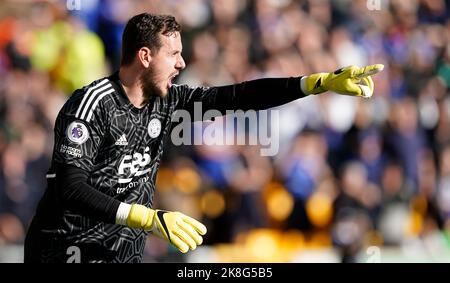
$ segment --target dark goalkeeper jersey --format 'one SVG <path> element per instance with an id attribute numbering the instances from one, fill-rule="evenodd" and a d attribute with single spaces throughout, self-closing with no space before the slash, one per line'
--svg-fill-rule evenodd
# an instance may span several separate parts
<path id="1" fill-rule="evenodd" d="M 229 86 L 205 88 L 173 85 L 165 98 L 155 97 L 143 108 L 135 108 L 126 97 L 117 73 L 109 77 L 98 80 L 74 93 L 59 112 L 54 129 L 55 136 L 52 163 L 47 175 L 48 187 L 40 203 L 28 233 L 25 248 L 25 257 L 31 261 L 66 262 L 72 255 L 73 247 L 79 249 L 81 262 L 141 262 L 148 232 L 114 224 L 114 217 L 102 217 L 86 209 L 65 205 L 60 193 L 64 189 L 59 186 L 58 178 L 63 178 L 58 169 L 63 166 L 72 166 L 88 172 L 87 182 L 93 189 L 121 202 L 141 204 L 152 208 L 156 174 L 162 157 L 164 142 L 170 134 L 172 113 L 178 109 L 187 109 L 193 117 L 202 116 L 193 114 L 195 102 L 202 102 L 202 110 L 217 109 L 223 113 L 229 109 L 264 109 L 280 105 L 304 96 L 300 90 L 300 78 L 264 79 Z M 71 198 L 70 192 L 64 197 Z"/>

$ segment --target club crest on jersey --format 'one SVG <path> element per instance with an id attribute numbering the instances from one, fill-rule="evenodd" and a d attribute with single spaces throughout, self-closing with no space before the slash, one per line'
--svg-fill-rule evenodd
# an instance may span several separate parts
<path id="1" fill-rule="evenodd" d="M 161 131 L 161 122 L 156 118 L 155 118 L 151 120 L 148 125 L 148 132 L 151 138 L 155 138 L 158 137 Z"/>
<path id="2" fill-rule="evenodd" d="M 89 135 L 88 129 L 87 128 L 84 124 L 80 122 L 74 121 L 69 125 L 67 129 L 66 134 L 69 140 L 77 144 L 82 144 L 88 139 Z"/>

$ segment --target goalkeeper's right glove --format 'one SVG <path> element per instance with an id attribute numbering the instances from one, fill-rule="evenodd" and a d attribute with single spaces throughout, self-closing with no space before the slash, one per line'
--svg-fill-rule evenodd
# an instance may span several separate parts
<path id="1" fill-rule="evenodd" d="M 154 210 L 139 204 L 132 204 L 126 219 L 126 225 L 133 228 L 138 228 L 151 231 L 155 235 L 167 241 L 179 249 L 182 253 L 186 253 L 189 249 L 194 250 L 197 246 L 202 244 L 203 240 L 202 235 L 206 235 L 207 229 L 203 224 L 196 220 L 179 212 L 175 212 L 160 210 Z"/>
<path id="2" fill-rule="evenodd" d="M 306 95 L 322 93 L 326 91 L 332 91 L 340 94 L 360 97 L 369 98 L 373 95 L 374 89 L 374 84 L 371 76 L 383 70 L 384 65 L 380 64 L 376 64 L 360 68 L 356 66 L 351 66 L 339 69 L 331 73 L 318 73 L 303 77 L 301 80 L 301 89 Z"/>

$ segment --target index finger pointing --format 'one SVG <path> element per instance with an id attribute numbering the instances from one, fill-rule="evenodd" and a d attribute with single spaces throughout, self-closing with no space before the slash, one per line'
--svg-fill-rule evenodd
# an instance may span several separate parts
<path id="1" fill-rule="evenodd" d="M 360 78 L 362 78 L 376 74 L 380 72 L 384 69 L 384 65 L 382 64 L 374 64 L 376 65 L 372 65 L 361 68 L 356 72 L 355 77 Z"/>

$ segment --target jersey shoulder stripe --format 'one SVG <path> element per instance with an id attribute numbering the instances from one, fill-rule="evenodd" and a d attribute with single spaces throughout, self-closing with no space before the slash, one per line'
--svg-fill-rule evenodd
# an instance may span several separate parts
<path id="1" fill-rule="evenodd" d="M 92 119 L 92 115 L 100 100 L 104 98 L 107 95 L 115 91 L 110 81 L 106 78 L 94 85 L 88 87 L 86 91 L 84 92 L 82 100 L 77 109 L 75 116 L 78 119 L 84 120 L 88 122 Z"/>
<path id="2" fill-rule="evenodd" d="M 100 101 L 107 95 L 113 93 L 115 90 L 112 88 L 106 90 L 105 91 L 98 95 L 95 101 L 90 109 L 86 119 L 87 122 L 91 122 L 90 121 L 95 110 L 99 102 Z"/>

